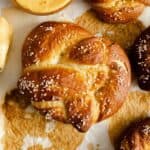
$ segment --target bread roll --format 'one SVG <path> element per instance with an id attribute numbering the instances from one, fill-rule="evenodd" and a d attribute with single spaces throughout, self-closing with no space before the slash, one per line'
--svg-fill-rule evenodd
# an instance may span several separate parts
<path id="1" fill-rule="evenodd" d="M 6 62 L 8 50 L 11 42 L 12 34 L 12 29 L 6 20 L 2 17 L 0 17 L 0 72 L 2 72 L 4 68 Z"/>
<path id="2" fill-rule="evenodd" d="M 145 119 L 139 122 L 132 124 L 125 132 L 121 141 L 119 150 L 149 150 L 150 148 L 150 118 L 146 118 L 148 119 Z"/>
<path id="3" fill-rule="evenodd" d="M 150 5 L 150 0 L 91 0 L 92 5 L 93 7 L 96 11 L 99 17 L 103 20 L 109 23 L 126 23 L 132 21 L 134 21 L 142 12 L 144 8 L 144 4 L 146 4 Z"/>
<path id="4" fill-rule="evenodd" d="M 28 36 L 25 41 L 22 52 L 22 57 L 23 73 L 18 82 L 18 91 L 22 96 L 31 101 L 32 105 L 45 115 L 47 119 L 51 119 L 51 118 L 71 124 L 76 127 L 80 131 L 86 131 L 90 128 L 92 124 L 107 118 L 115 113 L 120 108 L 126 97 L 130 84 L 130 67 L 128 59 L 121 47 L 105 38 L 99 38 L 95 37 L 90 33 L 84 29 L 74 24 L 69 23 L 51 22 L 45 22 L 36 27 Z"/>

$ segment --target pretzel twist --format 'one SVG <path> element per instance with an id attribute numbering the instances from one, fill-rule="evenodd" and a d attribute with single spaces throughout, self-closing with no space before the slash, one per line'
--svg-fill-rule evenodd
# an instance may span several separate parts
<path id="1" fill-rule="evenodd" d="M 45 114 L 47 119 L 54 119 L 68 123 L 70 123 L 80 131 L 87 131 L 92 124 L 102 120 L 112 115 L 119 109 L 126 97 L 130 84 L 130 66 L 127 58 L 121 47 L 105 38 L 101 38 L 95 37 L 84 29 L 74 24 L 69 23 L 45 22 L 35 28 L 29 35 L 25 41 L 23 48 L 22 55 L 23 73 L 18 82 L 18 87 L 19 93 L 31 101 L 33 106 Z"/>
<path id="2" fill-rule="evenodd" d="M 145 5 L 150 5 L 150 0 L 91 0 L 92 5 L 93 7 L 96 11 L 99 17 L 103 20 L 109 23 L 126 23 L 135 20 L 143 11 Z"/>
<path id="3" fill-rule="evenodd" d="M 146 118 L 138 122 L 133 123 L 126 129 L 121 137 L 121 142 L 120 140 L 119 148 L 117 149 L 122 150 L 132 150 L 130 149 L 135 150 L 139 149 L 142 150 L 149 150 L 150 148 L 150 118 Z"/>

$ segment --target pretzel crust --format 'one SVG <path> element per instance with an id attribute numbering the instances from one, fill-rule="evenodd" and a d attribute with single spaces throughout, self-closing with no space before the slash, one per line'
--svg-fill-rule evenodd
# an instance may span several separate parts
<path id="1" fill-rule="evenodd" d="M 69 23 L 45 22 L 36 27 L 29 35 L 26 39 L 23 48 L 22 55 L 23 73 L 18 82 L 18 87 L 19 93 L 31 101 L 33 106 L 46 115 L 46 118 L 51 119 L 51 118 L 68 123 L 70 123 L 78 129 L 78 130 L 83 132 L 88 130 L 92 124 L 102 120 L 112 115 L 120 108 L 126 97 L 130 84 L 131 73 L 128 59 L 121 47 L 105 38 L 101 38 L 95 37 L 90 33 L 84 29 L 74 24 Z"/>
<path id="2" fill-rule="evenodd" d="M 149 27 L 143 31 L 139 37 L 135 40 L 135 43 L 134 43 L 132 48 L 133 50 L 132 54 L 133 58 L 133 62 L 137 77 L 140 88 L 142 88 L 144 90 L 150 91 L 150 27 Z"/>
<path id="3" fill-rule="evenodd" d="M 137 122 L 131 125 L 127 130 L 125 134 L 124 134 L 122 139 L 121 142 L 119 150 L 132 150 L 130 149 L 134 150 L 138 149 L 143 150 L 148 150 L 150 147 L 150 118 L 147 118 L 139 122 Z"/>
<path id="4" fill-rule="evenodd" d="M 148 4 L 150 2 L 148 1 L 141 1 L 136 0 L 132 1 L 124 0 L 92 0 L 92 5 L 93 7 L 96 11 L 99 17 L 103 20 L 109 23 L 125 23 L 133 21 L 141 14 L 144 8 L 144 4 Z"/>

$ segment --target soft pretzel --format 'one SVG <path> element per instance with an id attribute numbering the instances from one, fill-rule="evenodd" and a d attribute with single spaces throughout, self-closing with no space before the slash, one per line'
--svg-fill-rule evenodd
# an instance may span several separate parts
<path id="1" fill-rule="evenodd" d="M 72 1 L 70 0 L 35 0 L 37 1 L 33 0 L 13 0 L 13 1 L 16 5 L 30 13 L 41 15 L 53 13 L 62 9 Z"/>
<path id="2" fill-rule="evenodd" d="M 18 82 L 18 89 L 20 94 L 32 102 L 32 105 L 40 111 L 45 114 L 47 119 L 54 119 L 68 123 L 70 123 L 80 131 L 87 131 L 91 125 L 108 117 L 115 113 L 120 107 L 125 99 L 130 85 L 130 67 L 128 59 L 121 47 L 115 43 L 113 43 L 107 39 L 95 37 L 90 33 L 84 29 L 74 24 L 69 23 L 49 22 L 45 22 L 35 28 L 28 36 L 24 44 L 22 54 L 23 73 Z"/>
<path id="3" fill-rule="evenodd" d="M 138 80 L 139 85 L 142 89 L 147 90 L 149 90 L 150 92 L 150 28 L 149 26 L 146 30 L 141 33 L 141 34 L 136 40 L 133 46 L 133 51 L 132 49 L 134 61 L 134 65 L 136 72 Z"/>
<path id="4" fill-rule="evenodd" d="M 91 0 L 92 5 L 101 19 L 109 23 L 126 23 L 135 20 L 142 12 L 144 8 L 144 4 L 150 5 L 150 0 Z"/>
<path id="5" fill-rule="evenodd" d="M 131 125 L 125 132 L 123 136 L 119 147 L 120 147 L 119 150 L 149 150 L 150 148 L 150 118 L 147 118 L 139 122 L 137 122 Z"/>

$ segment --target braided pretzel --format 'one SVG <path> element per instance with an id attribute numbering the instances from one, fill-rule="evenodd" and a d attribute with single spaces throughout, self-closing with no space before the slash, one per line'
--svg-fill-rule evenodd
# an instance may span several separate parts
<path id="1" fill-rule="evenodd" d="M 146 118 L 138 122 L 133 123 L 126 129 L 121 138 L 120 145 L 119 143 L 119 148 L 117 149 L 122 150 L 139 150 L 137 149 L 142 150 L 149 150 L 150 148 L 150 118 Z"/>
<path id="2" fill-rule="evenodd" d="M 22 55 L 23 73 L 18 82 L 18 87 L 19 93 L 31 101 L 33 106 L 46 115 L 46 119 L 54 119 L 72 124 L 74 126 L 80 131 L 87 131 L 92 124 L 102 120 L 112 115 L 120 108 L 127 94 L 130 84 L 130 66 L 127 58 L 120 46 L 104 38 L 99 38 L 95 37 L 84 29 L 74 24 L 69 23 L 45 22 L 35 28 L 29 35 L 25 41 L 23 48 Z"/>
<path id="3" fill-rule="evenodd" d="M 92 5 L 94 9 L 95 9 L 101 19 L 109 23 L 126 23 L 134 20 L 142 13 L 144 8 L 144 4 L 146 5 L 150 5 L 150 0 L 91 0 Z"/>

